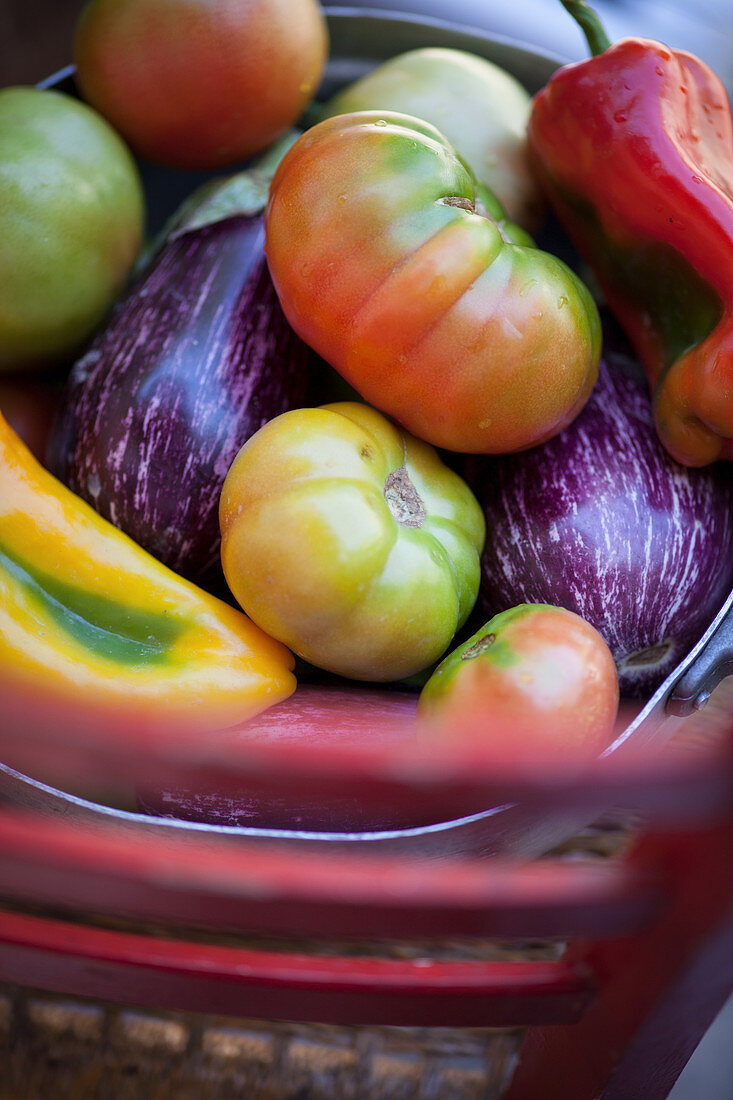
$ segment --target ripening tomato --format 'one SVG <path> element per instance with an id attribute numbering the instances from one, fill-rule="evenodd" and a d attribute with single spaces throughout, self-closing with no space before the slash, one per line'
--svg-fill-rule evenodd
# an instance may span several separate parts
<path id="1" fill-rule="evenodd" d="M 526 133 L 531 103 L 530 96 L 518 80 L 499 66 L 477 55 L 457 49 L 430 47 L 408 51 L 391 58 L 339 92 L 325 104 L 320 117 L 373 109 L 395 111 L 418 117 L 436 126 L 472 169 L 478 179 L 494 192 L 511 219 L 532 232 L 539 225 L 544 206 L 539 186 L 529 164 Z"/>
<path id="2" fill-rule="evenodd" d="M 444 659 L 423 688 L 419 703 L 423 732 L 429 736 L 475 742 L 505 758 L 522 758 L 530 754 L 551 755 L 558 750 L 597 753 L 603 750 L 611 740 L 618 711 L 619 693 L 617 670 L 609 649 L 598 631 L 578 615 L 562 608 L 543 604 L 523 604 L 500 613 Z"/>
<path id="3" fill-rule="evenodd" d="M 313 409 L 292 410 L 270 421 L 244 444 L 225 479 L 221 499 L 222 564 L 229 587 L 249 618 L 313 665 L 354 679 L 376 681 L 398 680 L 425 668 L 438 659 L 468 615 L 476 599 L 485 527 L 481 510 L 465 482 L 441 462 L 433 448 L 399 430 L 375 410 L 358 403 L 346 402 Z"/>
<path id="4" fill-rule="evenodd" d="M 83 10 L 76 28 L 74 47 L 77 81 L 85 99 L 113 124 L 136 152 L 156 162 L 180 168 L 214 169 L 232 164 L 263 149 L 298 118 L 318 87 L 329 47 L 325 19 L 318 0 L 91 0 Z"/>
<path id="5" fill-rule="evenodd" d="M 407 115 L 363 112 L 327 119 L 304 134 L 280 163 L 271 187 L 266 219 L 266 247 L 271 274 L 285 313 L 294 329 L 369 402 L 423 440 L 450 450 L 477 453 L 500 453 L 528 448 L 555 435 L 579 413 L 596 380 L 600 348 L 600 320 L 589 291 L 561 260 L 508 236 L 483 203 L 472 172 L 435 128 Z"/>

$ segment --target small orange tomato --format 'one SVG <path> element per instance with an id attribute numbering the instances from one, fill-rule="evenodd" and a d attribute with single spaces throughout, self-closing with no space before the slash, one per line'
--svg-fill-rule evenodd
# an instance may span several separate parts
<path id="1" fill-rule="evenodd" d="M 479 743 L 506 758 L 525 758 L 531 754 L 543 755 L 571 751 L 598 753 L 610 743 L 617 715 L 619 698 L 618 676 L 610 650 L 597 630 L 576 614 L 559 607 L 540 604 L 523 604 L 498 614 L 440 663 L 421 693 L 419 708 L 427 735 Z"/>
<path id="2" fill-rule="evenodd" d="M 76 29 L 74 52 L 78 83 L 85 99 L 112 123 L 136 152 L 156 162 L 180 168 L 212 169 L 230 165 L 265 148 L 299 117 L 318 87 L 329 46 L 325 19 L 318 0 L 91 0 L 83 10 Z"/>

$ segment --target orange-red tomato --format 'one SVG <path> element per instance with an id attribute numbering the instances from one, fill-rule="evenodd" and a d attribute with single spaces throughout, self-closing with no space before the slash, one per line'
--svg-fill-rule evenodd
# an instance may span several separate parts
<path id="1" fill-rule="evenodd" d="M 267 213 L 267 256 L 274 283 L 287 318 L 296 331 L 372 405 L 398 420 L 411 434 L 435 446 L 471 453 L 499 453 L 531 447 L 555 435 L 578 414 L 596 381 L 600 346 L 600 321 L 590 293 L 573 272 L 557 258 L 536 248 L 523 232 L 519 239 L 499 214 L 501 204 L 480 187 L 470 170 L 435 127 L 406 115 L 366 111 L 327 119 L 304 134 L 283 159 L 272 183 Z"/>
<path id="2" fill-rule="evenodd" d="M 595 628 L 571 611 L 544 604 L 524 604 L 500 613 L 441 662 L 421 692 L 420 707 L 426 734 L 475 742 L 505 758 L 524 758 L 536 754 L 547 756 L 560 752 L 598 753 L 610 743 L 616 720 L 619 700 L 618 675 L 609 648 Z"/>
<path id="3" fill-rule="evenodd" d="M 328 47 L 326 23 L 318 0 L 92 0 L 82 12 L 76 31 L 74 51 L 78 83 L 85 99 L 113 124 L 135 151 L 152 160 L 181 168 L 216 168 L 229 165 L 265 148 L 277 135 L 294 123 L 315 93 L 322 74 Z"/>

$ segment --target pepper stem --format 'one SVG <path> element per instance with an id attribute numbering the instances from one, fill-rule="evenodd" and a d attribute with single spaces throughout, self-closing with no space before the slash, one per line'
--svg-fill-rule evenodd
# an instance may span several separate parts
<path id="1" fill-rule="evenodd" d="M 592 55 L 596 56 L 609 48 L 611 44 L 598 16 L 587 4 L 584 0 L 560 0 L 564 7 L 578 24 L 583 32 Z"/>

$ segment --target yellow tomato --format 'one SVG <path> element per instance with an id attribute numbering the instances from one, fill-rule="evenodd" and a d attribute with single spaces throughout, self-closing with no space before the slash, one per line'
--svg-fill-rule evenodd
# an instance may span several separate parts
<path id="1" fill-rule="evenodd" d="M 288 412 L 267 423 L 244 445 L 226 477 L 221 498 L 222 563 L 229 586 L 249 618 L 313 665 L 356 679 L 381 681 L 401 679 L 426 667 L 439 658 L 470 611 L 478 591 L 480 555 L 484 538 L 484 520 L 475 498 L 464 482 L 441 462 L 433 448 L 399 430 L 375 410 L 357 403 L 343 403 Z"/>

